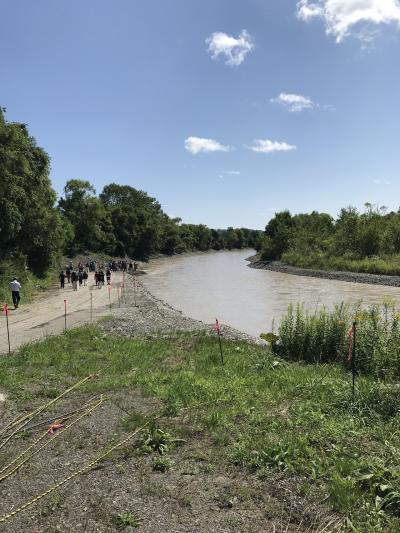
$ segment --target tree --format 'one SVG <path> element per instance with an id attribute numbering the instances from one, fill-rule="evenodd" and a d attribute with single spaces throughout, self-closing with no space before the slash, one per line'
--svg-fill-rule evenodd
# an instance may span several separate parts
<path id="1" fill-rule="evenodd" d="M 109 213 L 105 208 L 101 201 L 95 195 L 95 190 L 89 182 L 83 180 L 74 179 L 67 181 L 64 190 L 64 197 L 59 200 L 59 207 L 63 216 L 71 223 L 74 231 L 74 237 L 67 250 L 70 254 L 74 254 L 84 251 L 101 251 L 109 253 L 113 253 L 115 248 L 115 238 L 112 229 L 111 219 Z"/>
<path id="2" fill-rule="evenodd" d="M 4 109 L 0 107 L 0 252 L 3 257 L 12 254 L 22 254 L 26 257 L 28 265 L 37 274 L 43 274 L 51 263 L 55 255 L 59 253 L 63 246 L 64 233 L 61 218 L 55 207 L 56 195 L 51 186 L 49 175 L 49 168 L 50 164 L 48 155 L 42 148 L 38 147 L 34 138 L 30 136 L 26 125 L 19 123 L 9 123 L 5 120 Z"/>

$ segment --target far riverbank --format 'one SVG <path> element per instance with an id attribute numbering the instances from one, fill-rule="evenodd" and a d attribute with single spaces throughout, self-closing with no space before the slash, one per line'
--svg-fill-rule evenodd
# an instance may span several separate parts
<path id="1" fill-rule="evenodd" d="M 249 264 L 248 266 L 255 269 L 264 270 L 300 276 L 356 283 L 387 286 L 394 287 L 400 287 L 400 276 L 396 276 L 353 272 L 345 271 L 328 271 L 312 269 L 308 269 L 289 265 L 279 261 L 261 261 L 257 255 L 248 258 Z"/>

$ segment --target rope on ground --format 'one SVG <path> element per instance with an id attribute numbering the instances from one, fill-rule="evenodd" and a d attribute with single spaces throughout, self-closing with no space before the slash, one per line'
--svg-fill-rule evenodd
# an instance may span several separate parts
<path id="1" fill-rule="evenodd" d="M 0 477 L 0 482 L 4 481 L 16 472 L 33 457 L 46 447 L 56 438 L 60 435 L 64 435 L 65 431 L 85 417 L 90 414 L 107 400 L 109 398 L 101 398 L 96 404 L 92 405 L 93 404 L 88 405 L 87 410 L 73 421 L 62 429 L 62 431 L 54 433 L 44 444 L 35 450 L 20 463 L 15 466 L 12 470 Z M 0 474 L 8 470 L 23 457 L 37 446 L 45 437 L 49 435 L 49 430 L 45 430 L 47 431 L 37 439 L 17 457 L 7 465 L 0 471 Z"/>
<path id="2" fill-rule="evenodd" d="M 87 408 L 86 406 L 92 403 L 100 397 L 96 395 L 83 405 L 85 406 L 78 409 L 52 417 L 36 424 L 26 427 L 18 432 L 27 432 L 41 427 L 51 423 L 57 420 L 61 420 L 65 421 L 72 417 L 79 412 L 83 411 Z M 7 438 L 8 436 L 7 434 L 2 438 Z"/>
<path id="3" fill-rule="evenodd" d="M 22 429 L 34 418 L 39 414 L 49 407 L 55 403 L 60 399 L 76 388 L 83 384 L 87 381 L 93 378 L 93 374 L 90 375 L 79 381 L 63 392 L 58 396 L 45 404 L 41 406 L 29 414 L 21 417 L 8 425 L 6 429 L 8 429 L 22 423 L 19 427 L 12 432 L 0 445 L 1 450 L 13 437 L 16 434 Z"/>
<path id="4" fill-rule="evenodd" d="M 99 462 L 104 459 L 117 449 L 121 447 L 151 423 L 147 421 L 144 425 L 130 433 L 128 436 L 116 444 L 80 469 L 74 472 L 32 499 L 13 511 L 4 515 L 0 519 L 0 523 L 3 523 L 17 514 L 25 510 L 52 492 L 58 489 L 65 484 L 76 477 L 85 473 L 88 471 Z"/>

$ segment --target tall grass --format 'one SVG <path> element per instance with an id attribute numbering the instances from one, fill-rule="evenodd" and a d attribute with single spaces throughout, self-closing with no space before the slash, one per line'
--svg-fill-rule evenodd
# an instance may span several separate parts
<path id="1" fill-rule="evenodd" d="M 394 304 L 388 301 L 380 305 L 375 305 L 363 310 L 360 306 L 352 307 L 342 303 L 338 305 L 331 311 L 324 307 L 313 313 L 308 313 L 302 305 L 295 306 L 291 305 L 282 320 L 279 330 L 279 341 L 276 346 L 276 350 L 285 358 L 312 363 L 320 363 L 337 362 L 349 367 L 349 331 L 354 320 L 357 322 L 356 340 L 356 363 L 357 371 L 362 373 L 371 374 L 381 379 L 398 379 L 400 375 L 400 314 Z"/>
<path id="2" fill-rule="evenodd" d="M 282 255 L 282 261 L 287 264 L 304 268 L 332 271 L 348 271 L 352 272 L 389 275 L 400 275 L 400 256 L 397 255 L 385 257 L 375 257 L 359 259 L 354 259 L 336 256 L 331 256 L 325 253 L 301 254 L 297 252 L 288 252 Z"/>

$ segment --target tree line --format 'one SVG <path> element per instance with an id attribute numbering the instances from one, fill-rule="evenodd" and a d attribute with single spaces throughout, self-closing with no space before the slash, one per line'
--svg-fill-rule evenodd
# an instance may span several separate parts
<path id="1" fill-rule="evenodd" d="M 195 250 L 199 251 L 257 247 L 261 235 L 260 231 L 245 228 L 211 229 L 202 224 L 185 224 L 178 218 L 170 218 L 162 209 L 158 201 L 143 191 L 130 186 L 113 183 L 105 186 L 98 196 L 90 181 L 73 179 L 67 181 L 62 195 L 58 202 L 49 177 L 50 167 L 50 158 L 43 148 L 39 147 L 29 132 L 26 124 L 9 122 L 5 118 L 5 109 L 0 107 L 0 260 L 25 262 L 34 273 L 39 275 L 45 273 L 51 264 L 63 254 L 71 256 L 85 252 L 99 252 L 116 256 L 128 256 L 142 261 L 154 254 L 172 254 Z"/>
<path id="2" fill-rule="evenodd" d="M 315 211 L 311 213 L 293 215 L 287 210 L 278 213 L 268 222 L 260 244 L 261 258 L 266 261 L 281 260 L 287 263 L 307 267 L 328 268 L 345 268 L 369 272 L 398 273 L 400 266 L 400 212 L 388 212 L 387 208 L 366 203 L 364 212 L 360 212 L 354 207 L 342 208 L 336 220 L 328 214 Z"/>

